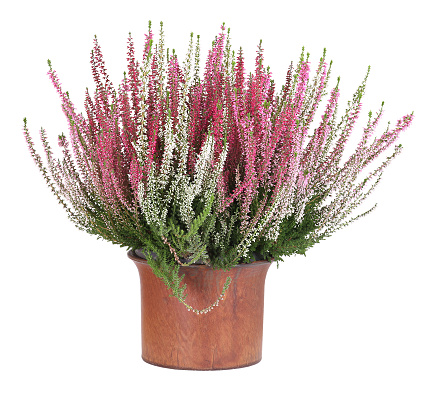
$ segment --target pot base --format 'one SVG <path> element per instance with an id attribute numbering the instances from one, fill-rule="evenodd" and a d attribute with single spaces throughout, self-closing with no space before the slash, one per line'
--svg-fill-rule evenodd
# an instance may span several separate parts
<path id="1" fill-rule="evenodd" d="M 261 360 L 261 358 L 258 360 L 254 362 L 239 366 L 230 367 L 214 368 L 200 368 L 190 367 L 192 368 L 187 367 L 173 366 L 164 365 L 152 362 L 142 357 L 141 357 L 143 361 L 147 363 L 158 367 L 170 369 L 180 370 L 184 370 L 205 371 L 213 371 L 224 370 L 237 369 L 249 367 L 258 364 Z"/>

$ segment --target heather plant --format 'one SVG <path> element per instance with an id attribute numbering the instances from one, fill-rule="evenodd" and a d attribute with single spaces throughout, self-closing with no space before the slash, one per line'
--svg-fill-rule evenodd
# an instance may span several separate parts
<path id="1" fill-rule="evenodd" d="M 355 216 L 350 215 L 371 193 L 381 179 L 383 171 L 401 151 L 400 144 L 372 171 L 360 178 L 360 173 L 383 152 L 395 143 L 400 133 L 412 123 L 413 113 L 405 116 L 373 140 L 373 134 L 383 114 L 383 104 L 375 114 L 371 112 L 358 144 L 346 161 L 342 160 L 343 152 L 360 113 L 370 67 L 341 117 L 337 119 L 340 78 L 331 90 L 318 126 L 310 129 L 320 102 L 326 96 L 332 63 L 325 62 L 326 49 L 312 74 L 308 53 L 303 49 L 297 65 L 290 64 L 284 84 L 277 95 L 269 67 L 264 67 L 262 41 L 258 46 L 254 73 L 245 74 L 243 48 L 236 53 L 231 49 L 230 32 L 223 24 L 208 53 L 204 74 L 200 75 L 200 36 L 191 36 L 185 61 L 181 67 L 175 51 L 166 50 L 162 22 L 158 43 L 154 39 L 149 21 L 142 61 L 137 61 L 131 34 L 127 46 L 127 71 L 117 91 L 110 81 L 96 36 L 91 54 L 91 67 L 96 88 L 92 96 L 87 88 L 85 95 L 85 114 L 77 112 L 67 92 L 63 90 L 50 61 L 48 74 L 61 99 L 62 109 L 69 122 L 69 139 L 62 133 L 57 140 L 63 154 L 61 159 L 54 158 L 45 130 L 41 128 L 40 135 L 46 157 L 45 163 L 36 151 L 24 118 L 24 132 L 30 151 L 46 182 L 71 220 L 79 229 L 130 249 L 142 249 L 155 273 L 187 308 L 199 314 L 207 312 L 218 305 L 230 283 L 229 276 L 217 301 L 205 309 L 197 310 L 187 304 L 185 289 L 178 268 L 197 262 L 220 269 L 229 269 L 239 263 L 251 262 L 258 257 L 278 261 L 293 254 L 303 254 L 316 243 L 372 211 L 376 206 Z"/>

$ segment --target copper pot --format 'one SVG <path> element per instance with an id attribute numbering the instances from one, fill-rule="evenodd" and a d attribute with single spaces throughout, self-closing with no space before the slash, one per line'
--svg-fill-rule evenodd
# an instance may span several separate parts
<path id="1" fill-rule="evenodd" d="M 210 306 L 218 297 L 228 276 L 232 278 L 231 284 L 220 304 L 208 313 L 198 315 L 189 310 L 174 297 L 169 297 L 169 292 L 163 281 L 154 275 L 151 268 L 145 259 L 141 258 L 133 251 L 128 251 L 128 257 L 133 260 L 139 271 L 141 291 L 142 331 L 142 357 L 145 362 L 168 368 L 198 370 L 210 370 L 240 368 L 258 363 L 262 357 L 263 317 L 264 305 L 264 287 L 266 275 L 271 262 L 262 260 L 246 264 L 237 265 L 228 271 L 213 269 L 209 266 L 196 264 L 180 267 L 180 275 L 185 275 L 183 282 L 187 284 L 187 295 L 186 302 L 194 308 L 201 309 Z"/>

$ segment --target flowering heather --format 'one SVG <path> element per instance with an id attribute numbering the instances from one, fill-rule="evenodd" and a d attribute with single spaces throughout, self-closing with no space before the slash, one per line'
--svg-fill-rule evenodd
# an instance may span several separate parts
<path id="1" fill-rule="evenodd" d="M 215 268 L 228 269 L 237 264 L 259 258 L 279 260 L 291 254 L 304 254 L 311 246 L 372 210 L 350 217 L 353 211 L 375 188 L 384 170 L 401 150 L 401 145 L 394 146 L 393 152 L 373 171 L 360 178 L 361 171 L 395 142 L 401 132 L 411 124 L 414 114 L 406 115 L 379 136 L 371 139 L 383 112 L 383 103 L 376 114 L 371 113 L 355 151 L 343 163 L 342 154 L 360 113 L 369 69 L 341 118 L 337 120 L 339 82 L 331 89 L 318 126 L 312 131 L 311 126 L 319 104 L 326 94 L 332 62 L 326 63 L 324 51 L 315 71 L 303 50 L 296 67 L 291 63 L 282 90 L 277 95 L 269 67 L 265 69 L 261 41 L 258 47 L 254 73 L 246 74 L 242 47 L 236 54 L 231 48 L 229 32 L 223 24 L 208 53 L 203 77 L 200 73 L 200 35 L 194 44 L 192 33 L 184 63 L 180 65 L 176 53 L 165 49 L 162 22 L 159 39 L 156 43 L 150 25 L 146 35 L 142 61 L 137 61 L 132 36 L 127 39 L 127 70 L 117 91 L 110 81 L 96 36 L 91 54 L 91 64 L 95 87 L 93 95 L 86 89 L 85 114 L 77 113 L 69 97 L 62 87 L 50 61 L 48 74 L 60 97 L 63 111 L 69 122 L 70 137 L 59 136 L 58 143 L 63 154 L 61 159 L 54 158 L 44 130 L 40 132 L 47 162 L 36 152 L 24 118 L 24 132 L 31 154 L 50 188 L 71 219 L 80 229 L 131 249 L 143 248 L 154 272 L 181 302 L 197 313 L 207 312 L 209 308 L 198 311 L 185 303 L 185 286 L 178 274 L 179 267 L 200 261 Z M 219 301 L 229 285 L 228 279 Z"/>

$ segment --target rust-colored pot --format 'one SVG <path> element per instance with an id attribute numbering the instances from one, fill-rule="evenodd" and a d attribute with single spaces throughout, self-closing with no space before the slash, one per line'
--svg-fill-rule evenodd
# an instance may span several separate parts
<path id="1" fill-rule="evenodd" d="M 196 309 L 200 310 L 212 304 L 218 298 L 228 275 L 232 278 L 231 284 L 219 305 L 206 314 L 197 314 L 189 310 L 174 297 L 169 297 L 169 292 L 163 281 L 154 275 L 147 261 L 136 255 L 134 251 L 128 251 L 128 257 L 133 260 L 139 271 L 141 291 L 142 331 L 142 357 L 145 362 L 159 366 L 178 369 L 203 370 L 231 369 L 248 366 L 258 363 L 262 357 L 263 318 L 264 306 L 264 285 L 267 272 L 271 263 L 267 261 L 256 261 L 249 264 L 240 264 L 227 271 L 212 268 L 205 265 L 193 265 L 181 267 L 180 274 L 185 276 L 183 280 L 187 285 L 187 303 Z"/>

